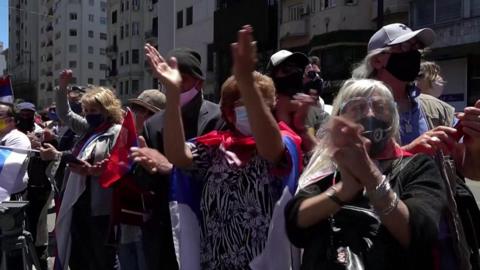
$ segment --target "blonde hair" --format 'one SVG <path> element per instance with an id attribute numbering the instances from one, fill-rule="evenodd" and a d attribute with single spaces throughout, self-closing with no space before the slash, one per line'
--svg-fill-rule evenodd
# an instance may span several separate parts
<path id="1" fill-rule="evenodd" d="M 271 108 L 273 108 L 275 104 L 276 98 L 276 92 L 274 84 L 271 78 L 256 71 L 253 74 L 253 79 L 255 87 L 259 90 L 265 103 Z M 241 96 L 240 90 L 238 89 L 238 85 L 236 80 L 234 76 L 232 75 L 224 82 L 221 88 L 220 108 L 233 108 L 236 101 L 240 100 Z"/>
<path id="2" fill-rule="evenodd" d="M 390 89 L 381 81 L 370 79 L 359 79 L 361 80 L 350 79 L 345 82 L 340 90 L 333 103 L 332 107 L 332 116 L 339 116 L 342 106 L 349 100 L 356 97 L 368 97 L 375 93 L 391 102 L 391 117 L 390 121 L 391 129 L 387 136 L 397 138 L 399 133 L 399 116 L 395 105 L 393 96 Z M 333 171 L 335 168 L 327 147 L 328 137 L 328 132 L 325 131 L 320 133 L 320 142 L 314 151 L 309 163 L 305 169 L 299 180 L 300 188 L 306 187 L 304 184 L 309 182 L 314 174 L 320 171 Z"/>
<path id="3" fill-rule="evenodd" d="M 82 96 L 81 102 L 83 106 L 89 106 L 100 105 L 103 110 L 107 116 L 110 122 L 118 124 L 122 122 L 123 117 L 123 113 L 121 107 L 121 103 L 116 97 L 110 89 L 104 87 L 96 86 L 91 86 L 87 92 Z"/>
<path id="4" fill-rule="evenodd" d="M 420 68 L 420 74 L 424 75 L 422 76 L 421 80 L 425 80 L 425 81 L 428 85 L 429 88 L 432 88 L 433 82 L 437 80 L 441 80 L 438 82 L 442 83 L 446 83 L 440 75 L 441 71 L 440 66 L 437 64 L 433 62 L 427 61 L 425 61 L 421 63 Z"/>

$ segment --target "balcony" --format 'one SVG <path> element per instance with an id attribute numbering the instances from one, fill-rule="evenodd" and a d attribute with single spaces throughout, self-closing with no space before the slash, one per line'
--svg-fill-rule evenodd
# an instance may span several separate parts
<path id="1" fill-rule="evenodd" d="M 53 77 L 53 72 L 52 71 L 48 71 L 47 73 L 46 71 L 46 76 L 51 77 Z"/>
<path id="2" fill-rule="evenodd" d="M 106 48 L 106 53 L 108 57 L 112 57 L 116 55 L 118 53 L 118 49 L 117 45 L 113 44 L 115 45 L 111 45 Z"/>
<path id="3" fill-rule="evenodd" d="M 48 32 L 53 31 L 53 27 L 51 23 L 49 23 L 46 28 L 45 31 Z"/>
<path id="4" fill-rule="evenodd" d="M 46 45 L 48 47 L 52 47 L 53 45 L 53 41 L 51 40 L 50 39 Z"/>
<path id="5" fill-rule="evenodd" d="M 53 8 L 50 8 L 48 12 L 48 16 L 53 16 L 54 13 Z"/>
<path id="6" fill-rule="evenodd" d="M 284 39 L 290 37 L 299 37 L 304 36 L 308 34 L 308 26 L 306 22 L 306 19 L 301 19 L 299 20 L 291 21 L 284 23 L 280 25 L 280 33 L 279 35 L 280 39 Z"/>
<path id="7" fill-rule="evenodd" d="M 50 54 L 49 54 L 46 59 L 46 62 L 50 62 L 53 61 L 53 56 Z"/>

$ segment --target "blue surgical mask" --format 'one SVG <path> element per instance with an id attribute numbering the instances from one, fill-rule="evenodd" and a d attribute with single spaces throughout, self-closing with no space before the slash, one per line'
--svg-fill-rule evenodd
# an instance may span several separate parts
<path id="1" fill-rule="evenodd" d="M 252 134 L 251 127 L 248 119 L 248 115 L 245 107 L 243 106 L 239 106 L 241 107 L 235 107 L 235 113 L 236 119 L 235 126 L 237 130 L 241 133 L 246 136 L 251 136 Z"/>
<path id="2" fill-rule="evenodd" d="M 105 117 L 101 114 L 87 114 L 85 117 L 88 123 L 91 128 L 96 128 L 100 126 L 105 120 Z"/>

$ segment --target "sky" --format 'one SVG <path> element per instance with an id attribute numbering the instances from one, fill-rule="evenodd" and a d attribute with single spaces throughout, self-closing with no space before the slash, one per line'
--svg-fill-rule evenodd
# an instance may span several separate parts
<path id="1" fill-rule="evenodd" d="M 8 0 L 0 0 L 0 41 L 4 43 L 4 48 L 8 48 L 8 35 L 9 31 L 8 26 L 8 11 L 9 13 L 8 4 Z"/>

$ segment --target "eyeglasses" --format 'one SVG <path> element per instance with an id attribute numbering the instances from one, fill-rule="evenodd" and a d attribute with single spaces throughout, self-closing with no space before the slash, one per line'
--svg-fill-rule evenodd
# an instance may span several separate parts
<path id="1" fill-rule="evenodd" d="M 407 52 L 415 50 L 419 50 L 424 48 L 424 45 L 415 38 L 409 40 L 402 43 L 393 45 L 386 48 L 386 50 L 382 53 L 386 54 L 391 53 L 396 53 Z"/>
<path id="2" fill-rule="evenodd" d="M 383 115 L 388 114 L 392 112 L 394 108 L 394 103 L 386 98 L 378 96 L 372 96 L 367 98 L 363 97 L 357 97 L 350 99 L 343 103 L 340 109 L 340 114 L 348 117 L 354 119 L 359 119 L 369 114 L 370 108 L 375 115 Z"/>

